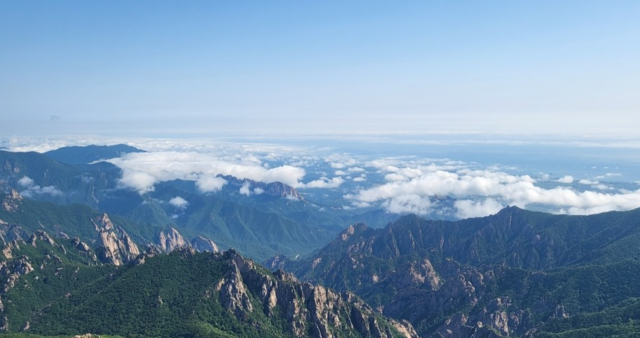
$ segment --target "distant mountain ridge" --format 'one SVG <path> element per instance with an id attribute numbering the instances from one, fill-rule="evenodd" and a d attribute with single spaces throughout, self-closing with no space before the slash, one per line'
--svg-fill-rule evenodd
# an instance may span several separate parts
<path id="1" fill-rule="evenodd" d="M 239 189 L 246 185 L 247 190 L 245 193 L 246 195 L 253 194 L 259 195 L 263 194 L 274 197 L 283 197 L 300 201 L 304 201 L 304 199 L 296 189 L 286 184 L 279 182 L 264 183 L 255 181 L 248 179 L 239 179 L 235 177 L 227 175 L 217 175 L 227 181 L 226 188 Z"/>
<path id="2" fill-rule="evenodd" d="M 115 144 L 117 145 L 100 146 L 96 145 L 63 147 L 58 149 L 46 152 L 43 154 L 57 161 L 72 164 L 88 164 L 96 161 L 116 158 L 129 153 L 135 153 L 146 152 L 146 151 L 124 144 Z"/>
<path id="3" fill-rule="evenodd" d="M 326 214 L 318 215 L 315 207 L 305 202 L 301 195 L 291 187 L 278 182 L 262 183 L 227 177 L 230 183 L 227 189 L 216 194 L 202 194 L 191 181 L 164 182 L 157 184 L 155 191 L 142 196 L 137 192 L 120 187 L 118 183 L 121 176 L 121 169 L 107 162 L 74 165 L 60 162 L 44 154 L 0 152 L 0 191 L 9 192 L 16 189 L 30 199 L 51 202 L 60 205 L 80 203 L 100 211 L 126 218 L 134 222 L 151 224 L 157 228 L 174 228 L 190 237 L 203 236 L 212 239 L 224 249 L 234 247 L 251 256 L 262 260 L 279 253 L 289 255 L 306 254 L 327 242 L 341 229 L 339 219 L 326 220 Z M 69 162 L 79 163 L 85 154 L 95 154 L 95 147 L 62 148 L 61 151 L 79 158 Z M 167 202 L 177 196 L 190 199 L 189 208 L 178 210 Z M 251 184 L 253 193 L 251 197 L 239 193 L 240 187 L 233 184 Z M 124 147 L 96 147 L 110 154 L 115 150 L 133 150 Z M 295 212 L 312 215 L 313 219 L 298 217 Z M 263 189 L 259 195 L 256 189 Z"/>
<path id="4" fill-rule="evenodd" d="M 95 247 L 97 256 L 102 263 L 120 265 L 128 263 L 149 247 L 159 252 L 169 252 L 180 247 L 191 247 L 191 242 L 185 240 L 177 230 L 171 227 L 142 222 L 137 222 L 98 211 L 82 205 L 59 205 L 23 198 L 17 191 L 13 190 L 7 195 L 0 193 L 0 226 L 6 226 L 16 230 L 9 232 L 14 237 L 24 237 L 44 230 L 56 237 L 69 239 L 74 237 L 91 244 Z M 198 249 L 205 251 L 217 251 L 217 245 L 211 239 L 196 235 L 193 240 L 199 244 Z M 15 236 L 18 232 L 22 236 Z"/>
<path id="5" fill-rule="evenodd" d="M 495 336 L 552 334 L 550 322 L 567 320 L 570 316 L 602 311 L 605 315 L 622 300 L 640 297 L 640 281 L 636 278 L 640 268 L 640 210 L 613 212 L 589 216 L 552 215 L 509 207 L 495 215 L 452 222 L 425 220 L 412 215 L 406 216 L 382 229 L 371 229 L 362 224 L 352 225 L 329 244 L 310 257 L 300 261 L 272 261 L 273 266 L 281 266 L 296 273 L 299 278 L 340 290 L 351 290 L 391 317 L 411 321 L 423 337 L 455 335 L 467 337 L 476 332 Z M 640 327 L 617 328 L 617 330 L 630 330 L 640 334 Z M 554 325 L 571 329 L 576 328 L 562 322 Z"/>

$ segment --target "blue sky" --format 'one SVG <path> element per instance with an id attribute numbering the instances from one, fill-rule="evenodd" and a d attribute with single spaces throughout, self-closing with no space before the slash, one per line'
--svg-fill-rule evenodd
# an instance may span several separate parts
<path id="1" fill-rule="evenodd" d="M 321 1 L 188 1 L 4 1 L 0 3 L 0 132 L 4 135 L 53 132 L 136 133 L 236 133 L 240 134 L 405 133 L 462 133 L 565 136 L 569 135 L 637 138 L 640 122 L 640 2 L 634 1 Z"/>

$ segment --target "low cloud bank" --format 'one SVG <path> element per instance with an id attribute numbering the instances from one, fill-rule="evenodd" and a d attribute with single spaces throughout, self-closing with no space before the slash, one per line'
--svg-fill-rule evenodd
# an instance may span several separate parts
<path id="1" fill-rule="evenodd" d="M 119 182 L 121 188 L 131 188 L 142 194 L 153 191 L 155 183 L 177 179 L 195 181 L 198 188 L 203 192 L 214 192 L 220 190 L 227 182 L 217 175 L 229 175 L 241 179 L 248 179 L 263 183 L 281 182 L 297 188 L 335 188 L 345 181 L 338 177 L 331 179 L 324 178 L 307 183 L 302 182 L 305 175 L 305 169 L 288 165 L 269 168 L 254 157 L 246 157 L 233 160 L 227 158 L 223 159 L 211 154 L 205 154 L 193 152 L 182 152 L 166 151 L 168 152 L 132 153 L 108 161 L 122 169 L 122 177 Z"/>
<path id="2" fill-rule="evenodd" d="M 453 206 L 457 209 L 457 216 L 461 218 L 484 216 L 494 214 L 507 205 L 513 205 L 524 208 L 530 205 L 544 206 L 557 213 L 576 214 L 589 214 L 615 210 L 628 210 L 640 207 L 640 190 L 621 193 L 606 193 L 595 191 L 578 191 L 564 186 L 548 189 L 536 186 L 536 180 L 527 175 L 517 176 L 498 171 L 461 169 L 450 171 L 434 165 L 402 168 L 388 166 L 381 169 L 385 176 L 386 183 L 345 196 L 352 201 L 354 206 L 379 204 L 389 212 L 427 214 L 430 209 L 430 196 L 450 196 L 457 199 Z M 564 183 L 573 183 L 573 177 L 566 176 L 558 180 Z"/>

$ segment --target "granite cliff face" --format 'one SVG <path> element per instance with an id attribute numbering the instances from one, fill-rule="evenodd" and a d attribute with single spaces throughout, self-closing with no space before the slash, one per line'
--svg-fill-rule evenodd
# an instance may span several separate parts
<path id="1" fill-rule="evenodd" d="M 20 205 L 23 198 L 15 189 L 11 189 L 10 193 L 6 195 L 2 202 L 2 207 L 8 212 L 16 212 L 19 208 Z"/>
<path id="2" fill-rule="evenodd" d="M 219 252 L 219 248 L 213 240 L 200 236 L 196 236 L 196 237 L 192 239 L 190 243 L 192 247 L 198 251 L 203 252 L 211 252 L 215 253 Z"/>
<path id="3" fill-rule="evenodd" d="M 327 338 L 340 336 L 340 332 L 354 332 L 364 337 L 417 337 L 415 331 L 409 323 L 385 319 L 353 294 L 347 293 L 339 293 L 321 286 L 298 282 L 294 276 L 280 270 L 273 275 L 266 273 L 251 261 L 244 258 L 234 251 L 230 250 L 222 254 L 221 259 L 228 261 L 228 268 L 224 278 L 220 280 L 216 287 L 221 303 L 238 318 L 244 318 L 254 311 L 262 311 L 267 315 L 275 315 L 276 307 L 281 309 L 290 333 L 297 337 L 307 336 Z M 258 309 L 251 304 L 251 297 L 256 297 L 261 305 Z"/>
<path id="4" fill-rule="evenodd" d="M 92 221 L 95 229 L 99 234 L 97 243 L 97 247 L 101 248 L 99 256 L 100 260 L 106 263 L 116 265 L 121 265 L 134 259 L 141 253 L 138 247 L 124 230 L 120 227 L 114 226 L 106 213 Z"/>
<path id="5" fill-rule="evenodd" d="M 174 228 L 171 228 L 165 231 L 161 231 L 158 236 L 157 243 L 161 250 L 165 252 L 170 252 L 176 249 L 190 246 L 184 239 L 180 233 Z"/>

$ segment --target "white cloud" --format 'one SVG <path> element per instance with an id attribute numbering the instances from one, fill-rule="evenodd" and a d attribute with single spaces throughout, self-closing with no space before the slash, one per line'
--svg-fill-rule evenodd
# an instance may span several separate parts
<path id="1" fill-rule="evenodd" d="M 410 194 L 406 195 L 395 196 L 387 200 L 382 204 L 384 208 L 388 211 L 392 213 L 407 213 L 424 214 L 428 213 L 431 203 L 428 197 L 422 196 L 415 194 Z"/>
<path id="2" fill-rule="evenodd" d="M 264 189 L 257 187 L 253 190 L 253 192 L 254 194 L 259 195 L 264 193 L 265 192 Z"/>
<path id="3" fill-rule="evenodd" d="M 301 168 L 285 165 L 267 169 L 251 158 L 221 159 L 213 155 L 190 152 L 183 153 L 179 152 L 156 152 L 154 153 L 138 153 L 128 154 L 122 157 L 108 161 L 123 169 L 123 175 L 120 181 L 120 186 L 132 188 L 143 194 L 152 190 L 155 183 L 169 180 L 178 179 L 196 181 L 199 188 L 206 192 L 219 190 L 226 182 L 220 178 L 216 178 L 217 175 L 229 175 L 241 179 L 249 179 L 263 183 L 280 182 L 296 187 L 302 187 L 306 186 L 301 181 L 305 174 L 305 170 Z"/>
<path id="4" fill-rule="evenodd" d="M 196 184 L 199 190 L 203 192 L 213 192 L 218 191 L 228 182 L 221 177 L 203 176 L 196 181 Z"/>
<path id="5" fill-rule="evenodd" d="M 125 168 L 123 170 L 122 177 L 119 182 L 119 186 L 132 188 L 142 194 L 149 192 L 154 190 L 154 186 L 158 179 L 150 174 L 148 173 L 131 169 Z"/>
<path id="6" fill-rule="evenodd" d="M 477 201 L 469 200 L 459 200 L 454 203 L 454 207 L 458 210 L 456 216 L 460 218 L 465 218 L 480 217 L 495 214 L 505 207 L 494 199 L 488 198 L 483 201 L 481 200 Z"/>
<path id="7" fill-rule="evenodd" d="M 390 174 L 388 174 L 384 177 L 386 181 L 404 181 L 408 178 L 400 174 L 392 173 Z"/>
<path id="8" fill-rule="evenodd" d="M 352 173 L 355 172 L 365 172 L 365 169 L 358 167 L 350 167 L 352 168 L 348 168 L 347 171 Z"/>
<path id="9" fill-rule="evenodd" d="M 189 204 L 189 202 L 183 198 L 179 196 L 177 196 L 169 200 L 169 203 L 179 209 L 183 210 L 187 208 Z"/>
<path id="10" fill-rule="evenodd" d="M 344 171 L 340 170 L 337 170 L 333 173 L 337 176 L 342 176 L 348 174 Z"/>
<path id="11" fill-rule="evenodd" d="M 416 212 L 426 214 L 430 205 L 429 196 L 449 196 L 461 200 L 484 201 L 482 202 L 461 202 L 456 205 L 459 215 L 476 216 L 492 214 L 499 205 L 515 205 L 523 208 L 531 204 L 547 206 L 549 209 L 562 210 L 569 213 L 582 213 L 598 210 L 628 210 L 640 207 L 640 190 L 624 194 L 616 194 L 593 191 L 578 192 L 565 186 L 547 189 L 535 185 L 536 181 L 528 175 L 518 176 L 496 171 L 462 169 L 455 172 L 440 170 L 430 171 L 422 170 L 422 175 L 411 178 L 403 175 L 406 180 L 389 180 L 384 184 L 360 191 L 353 195 L 346 195 L 345 198 L 358 202 L 379 203 L 389 211 Z M 386 170 L 396 173 L 400 172 L 399 168 L 387 168 Z"/>
<path id="12" fill-rule="evenodd" d="M 327 177 L 322 177 L 322 178 L 312 181 L 304 185 L 298 187 L 301 188 L 334 188 L 339 187 L 343 182 L 344 184 L 344 179 L 340 177 L 335 177 L 331 179 L 325 178 Z"/>
<path id="13" fill-rule="evenodd" d="M 370 203 L 362 202 L 355 202 L 354 204 L 353 202 L 353 206 L 357 208 L 363 208 L 370 207 L 371 205 Z"/>
<path id="14" fill-rule="evenodd" d="M 29 187 L 33 185 L 34 185 L 34 183 L 33 179 L 29 178 L 28 176 L 24 176 L 17 182 L 20 186 L 25 187 Z"/>
<path id="15" fill-rule="evenodd" d="M 582 179 L 578 181 L 578 183 L 586 185 L 596 185 L 600 183 L 599 181 L 594 181 L 586 179 Z"/>
<path id="16" fill-rule="evenodd" d="M 332 154 L 325 159 L 326 163 L 327 161 L 333 169 L 344 169 L 358 164 L 358 161 L 352 157 L 348 154 Z"/>
<path id="17" fill-rule="evenodd" d="M 284 196 L 287 200 L 295 201 L 299 201 L 298 198 L 293 195 L 288 194 Z"/>
<path id="18" fill-rule="evenodd" d="M 356 182 L 364 182 L 366 181 L 366 177 L 361 176 L 359 177 L 353 178 L 353 181 Z"/>
<path id="19" fill-rule="evenodd" d="M 570 184 L 574 182 L 574 177 L 573 177 L 569 175 L 566 175 L 561 178 L 557 180 L 557 182 L 566 184 Z"/>
<path id="20" fill-rule="evenodd" d="M 36 195 L 45 195 L 45 194 L 53 196 L 60 196 L 64 194 L 58 188 L 54 186 L 47 186 L 41 187 L 40 185 L 36 185 L 33 179 L 29 178 L 28 176 L 24 176 L 17 182 L 24 190 L 19 193 L 27 198 L 32 198 Z"/>
<path id="21" fill-rule="evenodd" d="M 249 196 L 251 195 L 250 184 L 251 186 L 250 182 L 245 182 L 239 190 L 239 193 L 244 195 Z"/>

